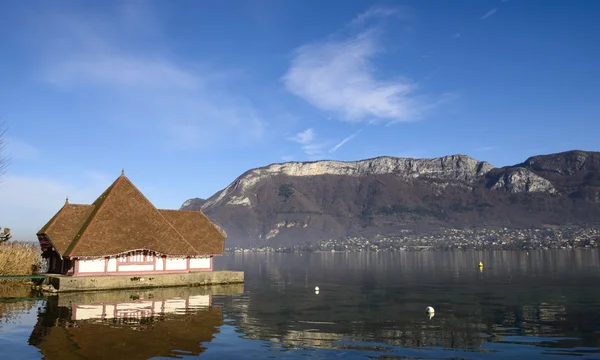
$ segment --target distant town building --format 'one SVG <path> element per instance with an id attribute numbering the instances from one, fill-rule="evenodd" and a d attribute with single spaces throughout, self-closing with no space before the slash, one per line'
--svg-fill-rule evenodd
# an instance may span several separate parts
<path id="1" fill-rule="evenodd" d="M 70 204 L 67 199 L 64 205 L 37 234 L 42 251 L 42 257 L 47 260 L 48 272 L 74 276 L 91 275 L 127 275 L 172 273 L 196 271 L 212 271 L 212 256 L 222 255 L 225 236 L 201 211 L 190 211 L 157 209 L 135 186 L 123 173 L 91 205 L 77 204 Z"/>

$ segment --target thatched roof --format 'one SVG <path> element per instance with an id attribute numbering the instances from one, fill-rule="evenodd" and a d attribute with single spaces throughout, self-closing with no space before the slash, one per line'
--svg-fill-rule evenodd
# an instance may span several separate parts
<path id="1" fill-rule="evenodd" d="M 69 204 L 68 200 L 57 213 L 38 233 L 47 237 L 60 255 L 74 257 L 96 257 L 119 254 L 132 250 L 145 249 L 168 255 L 198 256 L 222 254 L 225 235 L 200 211 L 158 210 L 135 186 L 123 173 L 119 178 L 112 183 L 103 194 L 90 205 Z"/>

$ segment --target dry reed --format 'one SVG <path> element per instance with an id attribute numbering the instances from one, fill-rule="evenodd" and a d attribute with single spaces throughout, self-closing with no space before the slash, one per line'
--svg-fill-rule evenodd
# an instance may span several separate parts
<path id="1" fill-rule="evenodd" d="M 15 275 L 30 275 L 40 270 L 42 264 L 41 251 L 37 244 L 21 242 L 8 242 L 6 243 L 0 243 L 0 276 Z"/>

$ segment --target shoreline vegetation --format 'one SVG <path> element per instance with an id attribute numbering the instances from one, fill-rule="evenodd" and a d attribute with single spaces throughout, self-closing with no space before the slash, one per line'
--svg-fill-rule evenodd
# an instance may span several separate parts
<path id="1" fill-rule="evenodd" d="M 39 244 L 15 241 L 0 243 L 0 276 L 8 276 L 31 275 L 38 273 L 41 269 L 42 263 L 41 252 Z"/>

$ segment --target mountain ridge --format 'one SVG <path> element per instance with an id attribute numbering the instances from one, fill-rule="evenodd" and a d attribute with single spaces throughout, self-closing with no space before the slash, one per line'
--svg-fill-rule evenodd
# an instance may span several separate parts
<path id="1" fill-rule="evenodd" d="M 191 210 L 202 209 L 210 218 L 228 233 L 228 243 L 238 245 L 283 244 L 359 235 L 370 233 L 393 233 L 401 229 L 429 230 L 442 227 L 495 226 L 504 225 L 522 227 L 571 224 L 584 225 L 595 221 L 600 215 L 600 152 L 573 151 L 533 156 L 518 164 L 497 168 L 486 162 L 461 154 L 422 159 L 385 156 L 353 161 L 320 160 L 307 162 L 293 162 L 275 163 L 246 171 L 226 187 L 205 200 L 190 199 L 180 208 Z"/>

